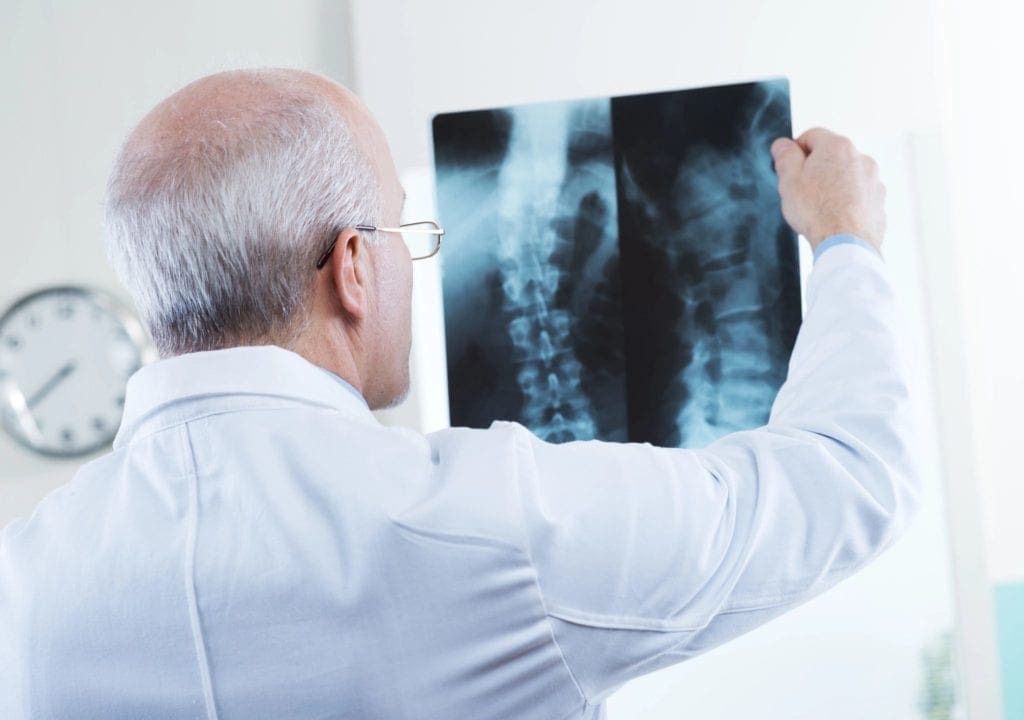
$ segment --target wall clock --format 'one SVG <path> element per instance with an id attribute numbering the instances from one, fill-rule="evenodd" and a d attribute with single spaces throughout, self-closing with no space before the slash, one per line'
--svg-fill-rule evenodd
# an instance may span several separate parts
<path id="1" fill-rule="evenodd" d="M 54 286 L 32 293 L 17 300 L 0 318 L 0 424 L 15 440 L 33 451 L 47 456 L 72 457 L 87 455 L 110 444 L 116 434 L 122 418 L 126 381 L 135 371 L 158 356 L 142 326 L 131 310 L 111 295 L 95 289 L 73 286 Z"/>

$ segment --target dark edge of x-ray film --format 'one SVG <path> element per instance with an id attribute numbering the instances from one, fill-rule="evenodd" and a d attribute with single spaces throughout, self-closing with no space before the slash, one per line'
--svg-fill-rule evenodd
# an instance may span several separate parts
<path id="1" fill-rule="evenodd" d="M 451 423 L 456 426 L 485 427 L 498 418 L 519 421 L 550 442 L 590 438 L 641 441 L 666 446 L 700 447 L 727 433 L 763 424 L 784 377 L 801 318 L 796 237 L 783 221 L 768 147 L 774 137 L 791 135 L 787 82 L 773 81 L 615 98 L 571 101 L 439 115 L 432 121 L 438 211 L 447 233 L 442 268 Z"/>

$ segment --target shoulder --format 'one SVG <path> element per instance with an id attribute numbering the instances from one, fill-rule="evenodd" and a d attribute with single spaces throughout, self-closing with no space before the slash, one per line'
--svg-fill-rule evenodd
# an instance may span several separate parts
<path id="1" fill-rule="evenodd" d="M 490 464 L 507 471 L 515 469 L 520 461 L 519 455 L 528 448 L 528 440 L 533 434 L 517 422 L 495 421 L 486 429 L 458 427 L 448 428 L 428 434 L 426 438 L 430 446 L 434 464 L 444 468 L 445 472 L 464 470 L 479 470 L 482 463 Z"/>
<path id="2" fill-rule="evenodd" d="M 521 548 L 523 541 L 519 476 L 523 471 L 523 439 L 530 432 L 516 423 L 496 422 L 486 429 L 448 428 L 425 435 L 431 457 L 431 478 L 422 488 L 421 496 L 405 503 L 405 507 L 392 518 L 404 524 L 420 528 L 432 528 L 469 537 L 485 538 L 497 543 Z"/>

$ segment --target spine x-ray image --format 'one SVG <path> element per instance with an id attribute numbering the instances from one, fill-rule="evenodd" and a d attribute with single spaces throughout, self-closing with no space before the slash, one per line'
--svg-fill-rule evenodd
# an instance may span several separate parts
<path id="1" fill-rule="evenodd" d="M 797 240 L 782 218 L 769 148 L 774 137 L 791 135 L 787 82 L 774 81 L 613 98 L 549 103 L 435 116 L 433 126 L 438 209 L 447 233 L 442 265 L 451 422 L 455 426 L 487 427 L 495 419 L 517 420 L 549 442 L 589 439 L 646 442 L 662 446 L 701 447 L 727 433 L 763 425 L 784 377 L 801 318 Z"/>

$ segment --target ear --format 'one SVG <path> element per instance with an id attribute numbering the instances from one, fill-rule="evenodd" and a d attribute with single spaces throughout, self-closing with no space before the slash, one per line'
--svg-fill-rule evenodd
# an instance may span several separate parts
<path id="1" fill-rule="evenodd" d="M 366 254 L 367 248 L 358 231 L 352 228 L 345 228 L 339 231 L 329 265 L 331 270 L 333 286 L 337 297 L 347 314 L 356 320 L 364 319 L 367 312 L 369 269 L 369 259 Z"/>

